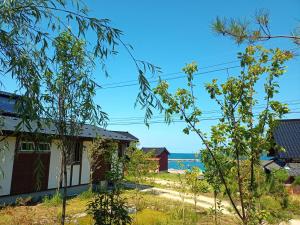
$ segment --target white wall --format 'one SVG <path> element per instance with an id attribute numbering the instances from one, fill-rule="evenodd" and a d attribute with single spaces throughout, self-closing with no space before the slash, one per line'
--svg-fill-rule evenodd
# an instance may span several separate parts
<path id="1" fill-rule="evenodd" d="M 60 151 L 58 148 L 59 140 L 53 140 L 51 146 L 51 153 L 49 170 L 48 189 L 55 188 L 57 188 L 59 184 L 59 179 L 61 163 L 61 158 Z M 90 166 L 88 158 L 86 148 L 92 143 L 84 140 L 83 144 L 82 163 L 81 180 L 81 184 L 85 184 L 89 183 L 90 170 Z M 72 185 L 78 185 L 79 183 L 79 177 L 80 165 L 73 165 Z M 70 178 L 70 174 L 71 166 L 67 166 L 67 178 L 68 184 L 69 186 Z"/>
<path id="2" fill-rule="evenodd" d="M 57 140 L 53 140 L 51 144 L 51 152 L 50 159 L 49 172 L 48 185 L 48 189 L 57 188 L 59 185 L 59 181 L 61 162 L 61 156 L 59 148 L 58 150 L 58 145 L 59 141 Z"/>
<path id="3" fill-rule="evenodd" d="M 79 179 L 80 165 L 73 165 L 72 181 L 72 185 L 79 185 Z"/>
<path id="4" fill-rule="evenodd" d="M 9 195 L 10 193 L 13 168 L 14 156 L 15 149 L 16 139 L 15 137 L 8 137 L 6 140 L 1 142 L 0 145 L 0 166 L 3 173 L 1 173 L 0 178 L 0 196 L 5 195 Z"/>
<path id="5" fill-rule="evenodd" d="M 90 163 L 88 159 L 88 148 L 90 148 L 92 144 L 92 142 L 88 141 L 84 141 L 83 144 L 82 165 L 81 180 L 81 184 L 85 184 L 89 183 L 90 179 Z"/>

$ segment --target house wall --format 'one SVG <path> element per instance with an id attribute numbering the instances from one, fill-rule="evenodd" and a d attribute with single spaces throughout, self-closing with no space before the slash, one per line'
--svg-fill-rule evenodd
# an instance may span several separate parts
<path id="1" fill-rule="evenodd" d="M 0 151 L 1 161 L 0 168 L 3 170 L 4 176 L 0 176 L 0 196 L 10 196 L 12 188 L 11 188 L 14 166 L 15 157 L 15 153 L 16 137 L 8 137 L 6 140 L 8 147 L 6 151 Z M 54 190 L 59 187 L 59 183 L 61 160 L 61 156 L 60 151 L 58 148 L 59 140 L 55 139 L 51 141 L 50 153 L 47 153 L 49 162 L 49 172 L 46 181 L 46 185 L 44 189 L 50 190 Z M 90 172 L 91 166 L 89 162 L 88 155 L 88 147 L 90 147 L 92 143 L 91 141 L 83 141 L 83 146 L 81 164 L 77 164 L 73 165 L 72 172 L 72 181 L 71 185 L 75 187 L 75 186 L 88 184 L 90 179 Z M 107 170 L 110 169 L 110 165 L 105 165 L 105 167 L 102 167 L 97 176 L 97 181 L 104 180 L 104 175 Z M 67 166 L 67 171 L 68 185 L 70 185 L 71 166 Z M 126 143 L 122 143 L 120 147 L 122 148 L 122 152 L 124 152 L 126 148 Z M 2 141 L 0 144 L 1 148 L 6 144 Z"/>
<path id="2" fill-rule="evenodd" d="M 68 186 L 72 185 L 72 186 L 76 185 L 85 184 L 89 183 L 90 168 L 90 164 L 88 158 L 87 148 L 91 145 L 91 141 L 84 141 L 83 144 L 82 158 L 81 165 L 80 164 L 70 165 L 67 166 L 67 176 Z M 59 187 L 59 182 L 61 163 L 61 158 L 60 151 L 58 148 L 59 140 L 53 140 L 51 146 L 51 150 L 50 167 L 49 172 L 48 189 L 55 188 Z M 70 184 L 70 176 L 72 170 L 72 180 Z M 81 180 L 80 178 L 81 175 Z"/>
<path id="3" fill-rule="evenodd" d="M 9 195 L 11 190 L 11 184 L 13 168 L 14 157 L 15 149 L 16 138 L 14 137 L 8 137 L 6 140 L 1 142 L 0 145 L 0 163 L 1 161 L 0 167 L 2 172 L 0 176 L 0 196 L 7 195 Z M 6 149 L 5 145 L 6 146 L 8 147 Z"/>
<path id="4" fill-rule="evenodd" d="M 61 158 L 60 151 L 58 148 L 59 140 L 52 140 L 51 147 L 50 162 L 49 169 L 48 188 L 49 189 L 56 188 L 59 186 L 59 182 L 61 163 Z"/>
<path id="5" fill-rule="evenodd" d="M 85 184 L 89 183 L 90 179 L 90 162 L 88 156 L 88 148 L 91 147 L 92 143 L 91 141 L 84 141 L 83 144 L 82 165 L 81 174 L 81 184 Z"/>
<path id="6" fill-rule="evenodd" d="M 159 157 L 160 158 L 159 161 L 159 171 L 167 171 L 168 169 L 168 154 L 165 150 Z"/>
<path id="7" fill-rule="evenodd" d="M 13 164 L 13 169 L 11 186 L 11 190 L 10 194 L 14 195 L 19 194 L 30 193 L 39 190 L 39 191 L 48 189 L 48 180 L 49 170 L 50 156 L 50 152 L 30 152 L 16 151 Z"/>

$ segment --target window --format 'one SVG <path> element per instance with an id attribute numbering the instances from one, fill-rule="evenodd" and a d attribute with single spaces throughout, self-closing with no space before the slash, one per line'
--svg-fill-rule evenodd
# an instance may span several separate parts
<path id="1" fill-rule="evenodd" d="M 118 156 L 120 159 L 123 155 L 123 150 L 122 145 L 123 144 L 119 143 L 118 148 Z"/>
<path id="2" fill-rule="evenodd" d="M 72 150 L 68 157 L 68 163 L 69 165 L 73 164 L 77 164 L 80 163 L 81 159 L 82 151 L 82 146 L 83 148 L 82 142 L 76 142 L 74 148 L 73 152 Z"/>
<path id="3" fill-rule="evenodd" d="M 32 142 L 22 142 L 21 145 L 21 149 L 19 150 L 24 151 L 34 151 L 35 147 L 34 149 L 34 143 Z"/>
<path id="4" fill-rule="evenodd" d="M 82 146 L 80 142 L 77 142 L 75 146 L 74 161 L 75 162 L 80 162 L 81 158 L 81 148 Z"/>
<path id="5" fill-rule="evenodd" d="M 20 151 L 50 151 L 50 143 L 43 142 L 33 143 L 35 142 L 26 141 L 22 141 L 20 147 Z"/>
<path id="6" fill-rule="evenodd" d="M 50 151 L 50 144 L 48 143 L 37 143 L 37 150 L 40 151 Z"/>

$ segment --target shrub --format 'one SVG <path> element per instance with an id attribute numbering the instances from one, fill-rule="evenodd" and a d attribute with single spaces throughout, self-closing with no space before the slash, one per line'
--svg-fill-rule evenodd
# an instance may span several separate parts
<path id="1" fill-rule="evenodd" d="M 287 171 L 285 169 L 281 169 L 277 171 L 274 173 L 275 178 L 279 180 L 278 181 L 283 183 L 287 180 L 289 176 Z"/>
<path id="2" fill-rule="evenodd" d="M 267 222 L 271 224 L 277 224 L 280 222 L 289 220 L 291 215 L 285 210 L 284 210 L 280 201 L 275 198 L 271 196 L 262 196 L 260 199 L 261 206 L 262 210 L 264 210 L 267 212 L 266 217 Z"/>
<path id="3" fill-rule="evenodd" d="M 48 206 L 58 206 L 62 204 L 62 197 L 60 193 L 58 192 L 57 192 L 52 196 L 45 196 L 43 199 L 43 203 Z"/>
<path id="4" fill-rule="evenodd" d="M 18 197 L 15 202 L 16 205 L 19 206 L 24 206 L 28 205 L 32 203 L 32 197 L 30 196 L 23 198 L 22 197 Z"/>
<path id="5" fill-rule="evenodd" d="M 293 184 L 294 185 L 300 185 L 300 176 L 296 176 L 294 181 Z"/>
<path id="6" fill-rule="evenodd" d="M 118 193 L 113 192 L 107 193 L 109 192 L 103 192 L 105 193 L 101 193 L 97 194 L 95 198 L 89 203 L 88 208 L 88 212 L 93 218 L 95 222 L 95 225 L 123 225 L 132 223 L 132 219 L 129 215 L 126 209 L 125 202 L 118 194 Z"/>

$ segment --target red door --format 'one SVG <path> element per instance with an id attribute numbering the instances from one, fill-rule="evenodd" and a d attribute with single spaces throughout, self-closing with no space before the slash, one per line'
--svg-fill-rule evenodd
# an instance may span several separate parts
<path id="1" fill-rule="evenodd" d="M 35 152 L 17 152 L 14 161 L 12 178 L 11 191 L 12 195 L 18 194 L 29 193 L 39 191 L 46 190 L 48 186 L 49 167 L 50 159 L 50 152 L 37 153 Z"/>

